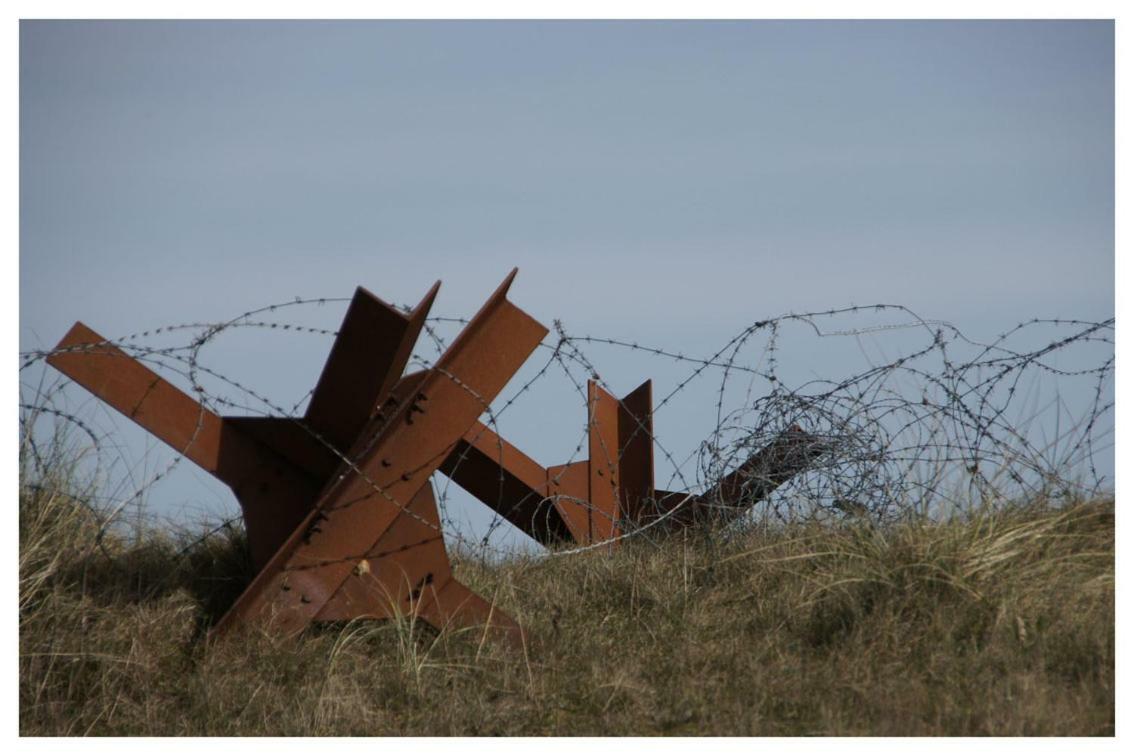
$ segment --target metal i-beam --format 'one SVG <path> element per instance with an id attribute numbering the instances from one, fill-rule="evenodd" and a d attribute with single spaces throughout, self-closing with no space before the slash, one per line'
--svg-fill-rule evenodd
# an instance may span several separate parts
<path id="1" fill-rule="evenodd" d="M 435 285 L 407 316 L 360 287 L 351 302 L 304 418 L 220 417 L 82 324 L 75 324 L 48 362 L 234 489 L 243 510 L 255 563 L 264 568 L 218 627 L 219 631 L 264 609 L 292 630 L 310 620 L 334 620 L 411 614 L 437 627 L 486 625 L 516 640 L 521 632 L 515 622 L 453 578 L 429 477 L 433 469 L 447 460 L 486 454 L 492 441 L 512 456 L 518 453 L 475 420 L 544 336 L 547 330 L 505 299 L 515 269 L 432 370 L 401 376 L 439 286 Z M 288 613 L 288 602 L 258 594 L 256 589 L 280 577 L 280 565 L 299 569 L 298 586 L 313 585 L 322 602 L 315 607 L 307 594 L 298 594 L 299 610 Z M 368 503 L 383 511 L 379 518 L 356 516 Z M 525 470 L 512 484 L 525 486 L 532 470 Z M 352 546 L 368 542 L 369 547 L 357 553 Z M 546 487 L 546 476 L 534 484 Z M 338 575 L 345 563 L 350 573 Z"/>
<path id="2" fill-rule="evenodd" d="M 306 410 L 305 421 L 343 454 L 347 453 L 363 428 L 401 377 L 440 287 L 439 280 L 408 315 L 381 300 L 360 286 L 356 291 Z"/>
<path id="3" fill-rule="evenodd" d="M 202 407 L 198 402 L 81 323 L 76 323 L 47 360 L 51 365 L 230 487 L 241 504 L 254 564 L 262 566 L 308 512 L 324 481 L 291 460 L 300 453 L 302 429 L 289 429 L 280 435 L 281 425 L 275 424 L 273 436 L 286 436 L 290 454 L 276 452 L 248 422 L 227 420 Z"/>
<path id="4" fill-rule="evenodd" d="M 647 381 L 620 401 L 592 380 L 588 384 L 588 459 L 545 469 L 485 426 L 473 428 L 440 470 L 537 541 L 547 544 L 569 539 L 584 544 L 608 541 L 621 535 L 621 521 L 637 513 L 652 496 L 653 473 L 651 399 L 651 382 Z"/>
<path id="5" fill-rule="evenodd" d="M 430 480 L 440 470 L 541 543 L 571 539 L 581 544 L 614 543 L 628 529 L 654 523 L 663 531 L 708 519 L 733 519 L 827 452 L 826 445 L 794 426 L 705 493 L 694 496 L 655 490 L 651 385 L 648 380 L 620 401 L 592 380 L 587 389 L 588 459 L 545 469 L 477 420 L 548 331 L 505 299 L 515 269 L 431 369 L 401 376 L 439 288 L 436 284 L 410 313 L 405 315 L 360 287 L 356 292 L 303 418 L 219 417 L 82 324 L 75 325 L 47 361 L 231 487 L 242 505 L 254 560 L 261 571 L 215 629 L 217 633 L 251 621 L 268 620 L 284 631 L 297 632 L 310 622 L 411 614 L 433 625 L 488 625 L 516 639 L 521 631 L 514 622 L 453 578 Z"/>
<path id="6" fill-rule="evenodd" d="M 400 401 L 386 419 L 372 421 L 360 438 L 362 453 L 355 466 L 326 489 L 310 513 L 238 599 L 214 631 L 221 633 L 243 623 L 265 620 L 284 632 L 298 632 L 315 620 L 365 558 L 378 548 L 396 522 L 408 517 L 421 521 L 410 506 L 417 494 L 547 333 L 545 328 L 505 298 L 516 271 L 512 272 L 434 366 L 426 372 L 415 394 Z"/>
<path id="7" fill-rule="evenodd" d="M 791 478 L 809 468 L 831 449 L 827 443 L 795 424 L 778 436 L 703 494 L 692 496 L 686 494 L 657 490 L 655 503 L 651 510 L 642 514 L 642 524 L 661 518 L 665 518 L 657 526 L 669 531 L 701 522 L 727 522 L 737 519 Z"/>
<path id="8" fill-rule="evenodd" d="M 564 539 L 564 533 L 581 545 L 615 541 L 630 528 L 651 525 L 661 531 L 681 528 L 712 519 L 719 522 L 737 518 L 792 477 L 810 467 L 828 448 L 818 439 L 795 425 L 703 494 L 683 494 L 654 489 L 652 384 L 649 380 L 619 400 L 592 380 L 588 382 L 588 459 L 544 469 L 486 428 L 479 433 L 490 440 L 478 445 L 466 438 L 461 449 L 473 463 L 465 473 L 453 458 L 440 468 L 466 489 L 536 540 L 549 545 Z"/>
<path id="9" fill-rule="evenodd" d="M 349 307 L 313 395 L 304 423 L 293 418 L 218 416 L 80 322 L 75 324 L 47 359 L 48 363 L 230 487 L 241 505 L 253 561 L 258 568 L 263 566 L 301 521 L 342 462 L 342 456 L 349 451 L 358 434 L 401 375 L 440 285 L 438 281 L 408 316 L 359 287 Z"/>
<path id="10" fill-rule="evenodd" d="M 549 498 L 548 471 L 482 423 L 477 422 L 464 436 L 438 470 L 480 500 L 486 503 L 515 526 L 542 543 L 571 539 L 571 531 Z"/>

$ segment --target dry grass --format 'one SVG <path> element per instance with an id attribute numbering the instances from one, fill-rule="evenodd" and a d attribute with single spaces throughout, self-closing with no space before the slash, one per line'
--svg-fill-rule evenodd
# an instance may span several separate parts
<path id="1" fill-rule="evenodd" d="M 1055 509 L 1038 504 L 977 513 L 949 522 L 918 521 L 879 529 L 857 524 L 796 526 L 730 537 L 697 532 L 658 546 L 631 543 L 614 554 L 598 552 L 490 566 L 466 561 L 457 568 L 464 580 L 496 600 L 529 629 L 524 654 L 481 642 L 477 632 L 431 634 L 407 621 L 319 628 L 292 642 L 259 635 L 235 642 L 207 643 L 202 631 L 237 594 L 250 573 L 240 533 L 219 535 L 181 553 L 185 539 L 155 532 L 139 538 L 109 537 L 96 547 L 94 520 L 69 489 L 64 475 L 33 490 L 22 486 L 20 498 L 20 732 L 25 735 L 586 735 L 647 734 L 800 735 L 1108 735 L 1114 733 L 1114 502 L 1096 501 Z"/>

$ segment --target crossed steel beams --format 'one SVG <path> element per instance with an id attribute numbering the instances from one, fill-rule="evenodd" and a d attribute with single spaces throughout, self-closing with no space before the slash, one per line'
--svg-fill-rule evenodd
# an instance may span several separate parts
<path id="1" fill-rule="evenodd" d="M 440 284 L 436 284 L 408 316 L 358 288 L 303 419 L 219 417 L 78 322 L 60 342 L 49 363 L 231 487 L 241 505 L 257 575 L 213 631 L 218 632 L 255 619 L 266 619 L 284 631 L 299 631 L 311 621 L 412 613 L 437 627 L 488 625 L 516 639 L 521 631 L 515 622 L 453 578 L 429 478 L 548 332 L 545 328 L 506 299 L 515 269 L 431 369 L 399 380 Z"/>
<path id="2" fill-rule="evenodd" d="M 254 619 L 267 619 L 286 631 L 299 631 L 311 622 L 412 613 L 436 627 L 487 625 L 516 640 L 522 632 L 515 622 L 453 578 L 429 477 L 439 470 L 543 544 L 569 539 L 582 544 L 613 542 L 630 526 L 682 527 L 705 517 L 735 517 L 823 453 L 822 445 L 799 429 L 788 431 L 701 497 L 654 489 L 651 382 L 618 400 L 593 381 L 588 383 L 588 459 L 545 469 L 477 420 L 548 331 L 505 298 L 516 273 L 514 269 L 432 368 L 402 376 L 438 289 L 439 283 L 406 315 L 359 287 L 351 303 L 303 418 L 218 416 L 80 323 L 74 324 L 47 362 L 231 487 L 241 505 L 257 576 L 213 631 L 220 632 Z"/>
<path id="3" fill-rule="evenodd" d="M 670 531 L 708 520 L 720 522 L 735 519 L 828 451 L 825 442 L 793 425 L 701 495 L 670 492 L 654 487 L 652 384 L 649 380 L 619 400 L 593 380 L 588 382 L 588 459 L 544 468 L 482 424 L 474 425 L 439 469 L 530 536 L 544 544 L 567 540 L 585 545 L 616 541 L 624 532 L 643 527 Z"/>

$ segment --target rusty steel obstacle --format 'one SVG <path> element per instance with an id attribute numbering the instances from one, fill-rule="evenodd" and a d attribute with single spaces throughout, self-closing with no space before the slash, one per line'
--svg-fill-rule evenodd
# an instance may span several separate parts
<path id="1" fill-rule="evenodd" d="M 652 383 L 648 380 L 619 400 L 592 379 L 587 384 L 588 434 L 588 459 L 545 468 L 479 422 L 466 434 L 440 470 L 523 532 L 545 545 L 568 540 L 581 545 L 616 544 L 623 534 L 646 528 L 669 531 L 708 521 L 719 523 L 736 519 L 795 475 L 804 470 L 827 451 L 826 443 L 795 425 L 783 433 L 703 494 L 693 495 L 668 491 L 654 487 L 654 437 L 652 419 Z"/>
<path id="2" fill-rule="evenodd" d="M 515 268 L 430 369 L 404 374 L 441 282 L 437 282 L 407 314 L 358 287 L 302 418 L 218 416 L 80 322 L 73 326 L 47 360 L 51 365 L 229 486 L 240 503 L 256 577 L 212 630 L 218 633 L 261 619 L 283 632 L 298 632 L 313 622 L 412 615 L 437 628 L 485 626 L 514 641 L 523 635 L 518 623 L 453 577 L 430 479 L 438 470 L 540 543 L 612 544 L 637 528 L 676 529 L 707 519 L 734 519 L 825 452 L 821 441 L 794 426 L 702 495 L 679 494 L 654 488 L 651 382 L 618 399 L 593 380 L 588 383 L 588 459 L 545 469 L 478 420 L 547 334 L 547 329 L 507 299 Z"/>

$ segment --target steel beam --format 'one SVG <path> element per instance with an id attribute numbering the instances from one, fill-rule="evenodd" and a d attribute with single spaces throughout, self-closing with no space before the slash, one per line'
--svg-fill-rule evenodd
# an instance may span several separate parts
<path id="1" fill-rule="evenodd" d="M 462 488 L 492 508 L 515 526 L 541 543 L 569 540 L 573 535 L 549 497 L 548 471 L 482 423 L 477 422 L 465 435 L 439 469 Z"/>
<path id="2" fill-rule="evenodd" d="M 629 530 L 651 524 L 666 531 L 708 520 L 725 521 L 738 517 L 828 451 L 826 445 L 794 425 L 701 496 L 655 490 L 651 382 L 618 399 L 592 380 L 587 387 L 587 459 L 546 469 L 477 420 L 547 333 L 546 329 L 506 299 L 514 269 L 432 368 L 402 376 L 438 290 L 439 283 L 406 315 L 359 287 L 352 300 L 303 418 L 220 417 L 79 322 L 66 335 L 47 362 L 231 487 L 243 510 L 257 575 L 213 631 L 220 634 L 247 623 L 266 621 L 282 632 L 296 633 L 312 622 L 409 616 L 436 626 L 487 626 L 515 640 L 522 636 L 517 623 L 453 578 L 430 478 L 438 470 L 541 543 L 615 544 Z"/>
<path id="3" fill-rule="evenodd" d="M 514 270 L 421 381 L 416 393 L 400 401 L 387 419 L 371 421 L 356 446 L 362 453 L 353 467 L 321 495 L 313 510 L 265 566 L 214 630 L 221 633 L 246 622 L 267 621 L 286 634 L 301 631 L 323 610 L 357 567 L 358 560 L 378 548 L 396 522 L 415 515 L 409 504 L 546 334 L 546 329 L 505 298 L 514 276 Z"/>
<path id="4" fill-rule="evenodd" d="M 637 519 L 645 503 L 654 497 L 654 438 L 652 416 L 652 382 L 648 380 L 618 402 L 619 474 L 619 498 L 625 518 L 632 521 Z"/>
<path id="5" fill-rule="evenodd" d="M 324 481 L 310 469 L 294 464 L 292 457 L 302 454 L 302 428 L 286 427 L 288 421 L 248 421 L 223 418 L 202 407 L 198 402 L 81 323 L 76 323 L 48 359 L 48 363 L 230 487 L 241 504 L 253 560 L 257 566 L 262 566 L 308 512 Z M 283 440 L 266 443 L 261 429 L 270 423 L 275 431 L 269 435 Z M 288 450 L 277 451 L 277 444 Z"/>
<path id="6" fill-rule="evenodd" d="M 267 564 L 285 547 L 291 549 L 301 572 L 323 557 L 319 544 L 334 545 L 339 528 L 359 525 L 346 510 L 362 510 L 362 501 L 372 498 L 394 516 L 363 538 L 372 542 L 361 554 L 346 548 L 332 560 L 352 565 L 346 579 L 318 586 L 327 599 L 311 618 L 329 620 L 412 614 L 435 626 L 485 624 L 515 640 L 521 633 L 515 622 L 452 577 L 427 468 L 455 456 L 457 446 L 484 455 L 492 434 L 475 420 L 546 333 L 545 329 L 505 299 L 514 270 L 433 370 L 401 376 L 438 289 L 436 284 L 406 316 L 360 287 L 352 300 L 304 418 L 218 416 L 82 324 L 74 326 L 47 361 L 229 486 L 241 503 L 255 564 L 263 569 L 250 588 L 269 582 L 275 568 Z M 375 485 L 355 460 L 382 474 L 391 452 L 404 454 L 396 485 Z M 239 604 L 221 621 L 220 630 L 242 618 Z M 369 496 L 358 487 L 360 478 L 372 489 Z"/>
<path id="7" fill-rule="evenodd" d="M 305 421 L 343 454 L 347 453 L 359 434 L 402 375 L 440 286 L 439 280 L 407 316 L 359 286 L 356 291 L 306 410 Z"/>
<path id="8" fill-rule="evenodd" d="M 700 523 L 713 522 L 719 524 L 737 519 L 793 477 L 809 468 L 831 448 L 820 438 L 806 432 L 799 425 L 793 425 L 778 436 L 703 494 L 692 496 L 685 494 L 656 490 L 654 505 L 640 517 L 641 524 L 645 524 L 661 518 L 657 526 L 664 530 L 674 530 Z"/>
<path id="9" fill-rule="evenodd" d="M 522 632 L 514 620 L 474 593 L 454 578 L 440 529 L 441 525 L 431 485 L 423 486 L 368 553 L 358 558 L 348 577 L 314 618 L 318 621 L 340 621 L 360 618 L 391 619 L 396 617 L 419 618 L 436 628 L 486 626 L 502 632 L 513 640 L 519 640 Z"/>
<path id="10" fill-rule="evenodd" d="M 462 442 L 462 454 L 473 463 L 466 472 L 451 458 L 440 469 L 531 537 L 549 546 L 568 537 L 579 545 L 613 542 L 630 529 L 650 525 L 661 530 L 674 530 L 710 520 L 720 522 L 737 518 L 792 477 L 809 468 L 828 448 L 818 439 L 795 425 L 703 494 L 674 493 L 654 488 L 652 385 L 648 380 L 619 400 L 593 381 L 588 381 L 588 459 L 545 469 L 485 427 L 477 433 L 490 440 L 481 443 L 467 437 Z"/>
<path id="11" fill-rule="evenodd" d="M 648 380 L 620 401 L 592 380 L 588 384 L 588 458 L 571 464 L 544 468 L 482 424 L 469 432 L 440 470 L 537 541 L 548 544 L 570 539 L 582 545 L 614 540 L 622 533 L 621 522 L 653 497 L 653 445 L 650 384 Z"/>
<path id="12" fill-rule="evenodd" d="M 309 511 L 376 408 L 400 376 L 440 285 L 438 281 L 409 315 L 405 315 L 360 287 L 351 302 L 313 395 L 304 422 L 292 418 L 218 416 L 81 323 L 76 323 L 48 358 L 48 363 L 228 485 L 240 502 L 255 566 L 262 567 Z"/>

